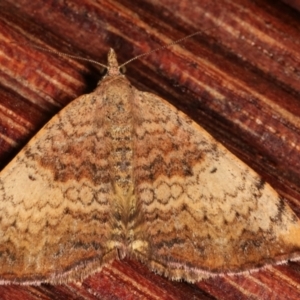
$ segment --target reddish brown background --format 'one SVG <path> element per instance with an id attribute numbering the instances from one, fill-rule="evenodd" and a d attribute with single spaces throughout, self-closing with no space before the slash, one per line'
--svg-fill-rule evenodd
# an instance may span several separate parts
<path id="1" fill-rule="evenodd" d="M 35 49 L 30 45 L 37 45 L 95 59 L 106 64 L 106 53 L 110 47 L 115 49 L 121 62 L 199 30 L 201 34 L 167 50 L 163 50 L 127 65 L 127 74 L 132 83 L 139 89 L 153 92 L 169 101 L 185 112 L 267 180 L 285 198 L 300 218 L 300 12 L 300 1 L 248 0 L 185 0 L 181 1 L 161 0 L 144 1 L 114 0 L 102 1 L 98 0 L 0 0 L 0 169 L 4 166 L 41 127 L 54 114 L 77 96 L 92 91 L 100 77 L 100 73 L 94 65 L 63 58 Z M 203 281 L 193 285 L 180 282 L 172 282 L 151 272 L 143 265 L 135 261 L 124 260 L 83 281 L 82 285 L 71 284 L 59 286 L 43 285 L 39 287 L 9 286 L 0 286 L 0 299 L 300 299 L 300 264 L 295 262 L 243 276 L 218 278 Z"/>

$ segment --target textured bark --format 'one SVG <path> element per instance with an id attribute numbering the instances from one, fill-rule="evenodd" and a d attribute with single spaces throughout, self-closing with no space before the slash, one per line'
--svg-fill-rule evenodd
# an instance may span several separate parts
<path id="1" fill-rule="evenodd" d="M 242 0 L 202 1 L 198 0 L 186 1 L 94 1 L 90 0 L 56 1 L 2 0 L 0 4 L 0 152 L 1 167 L 5 166 L 8 162 L 49 118 L 73 99 L 84 93 L 92 91 L 101 75 L 95 66 L 64 58 L 35 49 L 32 44 L 90 58 L 106 64 L 106 55 L 110 47 L 115 48 L 120 63 L 135 56 L 199 30 L 200 34 L 169 49 L 161 51 L 127 65 L 127 76 L 138 89 L 152 92 L 167 100 L 186 113 L 267 180 L 285 198 L 300 217 L 300 128 L 300 107 L 299 103 L 300 85 L 300 58 L 299 51 L 300 23 L 299 12 L 279 1 L 256 1 Z M 300 282 L 299 263 L 291 263 L 286 266 L 275 267 L 245 276 L 202 281 L 195 285 L 173 282 L 152 273 L 143 265 L 134 261 L 119 262 L 83 282 L 81 286 L 73 284 L 61 286 L 44 285 L 39 287 L 1 286 L 0 291 L 3 299 L 67 299 L 76 299 L 82 297 L 89 299 L 139 299 L 143 298 L 154 299 L 247 299 L 251 297 L 262 299 L 296 299 L 300 297 L 298 287 Z"/>

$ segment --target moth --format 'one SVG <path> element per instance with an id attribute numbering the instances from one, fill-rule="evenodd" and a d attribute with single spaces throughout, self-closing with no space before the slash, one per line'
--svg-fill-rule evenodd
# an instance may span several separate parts
<path id="1" fill-rule="evenodd" d="M 107 74 L 92 93 L 80 96 L 64 108 L 48 122 L 0 173 L 0 284 L 33 284 L 48 283 L 57 284 L 82 280 L 116 259 L 127 257 L 140 260 L 152 270 L 173 280 L 199 281 L 205 278 L 227 274 L 237 274 L 262 267 L 268 264 L 278 264 L 294 259 L 299 259 L 300 247 L 300 222 L 296 215 L 270 185 L 266 183 L 250 168 L 231 153 L 191 119 L 161 98 L 153 94 L 136 90 L 120 71 L 115 52 L 111 49 L 108 54 Z"/>

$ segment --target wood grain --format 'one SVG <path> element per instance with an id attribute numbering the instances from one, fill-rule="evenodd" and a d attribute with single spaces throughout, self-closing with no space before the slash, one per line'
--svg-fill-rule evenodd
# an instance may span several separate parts
<path id="1" fill-rule="evenodd" d="M 229 1 L 181 1 L 176 4 L 172 1 L 99 1 L 35 1 L 21 0 L 17 2 L 4 0 L 0 4 L 0 48 L 0 83 L 0 134 L 1 168 L 5 165 L 49 118 L 73 99 L 86 92 L 92 91 L 101 75 L 94 66 L 59 57 L 34 49 L 29 45 L 34 44 L 95 59 L 105 64 L 107 51 L 111 47 L 116 50 L 120 62 L 198 30 L 203 30 L 202 34 L 168 50 L 162 51 L 127 66 L 127 74 L 130 80 L 137 88 L 155 93 L 185 112 L 261 175 L 282 195 L 286 198 L 296 213 L 300 216 L 299 119 L 300 114 L 299 95 L 300 91 L 299 76 L 299 12 L 279 1 L 251 1 L 247 0 Z M 89 299 L 111 299 L 115 297 L 121 299 L 185 299 L 190 295 L 197 299 L 254 299 L 299 299 L 299 263 L 294 263 L 233 279 L 229 278 L 202 281 L 196 285 L 168 281 L 150 272 L 143 265 L 127 260 L 124 264 L 117 261 L 112 267 L 85 281 L 80 287 L 75 285 L 30 287 L 2 286 L 0 290 L 3 299 L 54 299 L 75 299 L 82 297 Z"/>

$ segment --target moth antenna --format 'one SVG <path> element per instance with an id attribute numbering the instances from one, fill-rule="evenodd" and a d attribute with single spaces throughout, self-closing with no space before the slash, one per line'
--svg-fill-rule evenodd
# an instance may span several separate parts
<path id="1" fill-rule="evenodd" d="M 86 61 L 100 66 L 106 69 L 108 68 L 108 66 L 98 62 L 98 61 L 92 59 L 84 58 L 79 56 L 73 55 L 58 51 L 49 49 L 35 45 L 30 45 L 34 48 L 38 49 L 51 53 L 55 54 L 59 56 L 65 56 L 63 57 L 73 58 L 77 60 Z"/>
<path id="2" fill-rule="evenodd" d="M 119 69 L 123 68 L 128 64 L 135 60 L 139 59 L 142 57 L 152 54 L 152 53 L 163 49 L 168 48 L 183 41 L 196 35 L 202 32 L 203 31 L 198 31 L 172 42 L 166 45 L 161 46 L 148 52 L 140 54 L 141 55 L 136 56 L 124 63 L 119 66 Z M 85 61 L 95 64 L 107 69 L 109 67 L 108 66 L 98 62 L 98 61 L 91 59 L 85 58 L 78 56 L 69 54 L 55 50 L 53 50 L 35 45 L 30 45 L 34 48 L 38 49 L 61 56 L 71 58 L 73 58 L 78 60 Z"/>
<path id="3" fill-rule="evenodd" d="M 203 31 L 198 31 L 172 42 L 166 45 L 164 45 L 149 51 L 150 52 L 143 53 L 134 57 L 121 65 L 120 64 L 120 68 L 121 68 L 135 60 L 139 59 L 142 57 L 152 54 L 152 53 L 163 49 L 168 48 L 185 40 L 186 39 L 190 38 L 202 32 Z"/>

